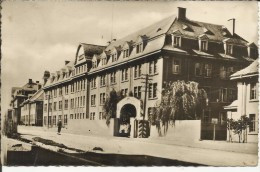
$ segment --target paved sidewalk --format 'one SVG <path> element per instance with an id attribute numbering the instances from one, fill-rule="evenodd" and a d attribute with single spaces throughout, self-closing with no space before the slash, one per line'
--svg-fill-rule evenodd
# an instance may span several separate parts
<path id="1" fill-rule="evenodd" d="M 63 133 L 60 135 L 56 134 L 55 130 L 50 129 L 49 131 L 45 129 L 32 127 L 19 127 L 19 132 L 25 135 L 22 136 L 30 140 L 34 137 L 40 137 L 52 140 L 58 143 L 62 143 L 69 147 L 80 149 L 86 151 L 91 151 L 95 147 L 101 147 L 104 151 L 104 153 L 111 153 L 144 155 L 148 155 L 157 157 L 161 157 L 171 159 L 208 165 L 215 166 L 253 166 L 257 165 L 258 159 L 257 154 L 233 152 L 220 150 L 215 150 L 207 148 L 203 148 L 203 144 L 206 145 L 213 145 L 214 148 L 217 145 L 221 145 L 218 147 L 225 147 L 225 144 L 229 144 L 231 143 L 218 144 L 218 142 L 213 143 L 209 143 L 205 142 L 201 144 L 197 143 L 194 147 L 188 145 L 176 145 L 178 144 L 171 141 L 167 141 L 150 139 L 134 139 L 114 137 L 103 137 L 80 135 L 77 134 Z"/>
<path id="2" fill-rule="evenodd" d="M 112 139 L 128 140 L 128 141 L 132 140 L 140 142 L 156 143 L 160 144 L 171 145 L 183 146 L 197 148 L 209 149 L 225 151 L 241 153 L 253 154 L 257 155 L 258 153 L 258 144 L 254 143 L 233 143 L 225 141 L 219 141 L 205 140 L 201 141 L 197 140 L 193 141 L 188 140 L 167 140 L 163 138 L 165 137 L 151 138 L 121 138 L 110 136 L 103 136 L 103 138 Z M 49 128 L 37 127 L 19 126 L 18 129 L 19 131 L 19 128 L 23 130 L 29 130 L 51 132 L 57 133 L 57 128 Z M 73 132 L 64 128 L 63 127 L 62 132 L 63 133 L 73 134 L 81 136 L 83 135 L 86 136 L 95 137 L 99 137 L 101 136 L 87 134 L 79 133 L 71 133 Z"/>

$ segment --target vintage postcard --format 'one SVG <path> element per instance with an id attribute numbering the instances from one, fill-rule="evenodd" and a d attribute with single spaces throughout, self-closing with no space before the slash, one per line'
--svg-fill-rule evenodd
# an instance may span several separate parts
<path id="1" fill-rule="evenodd" d="M 258 168 L 259 99 L 258 24 L 258 1 L 117 1 L 27 0 L 19 1 L 11 0 L 1 2 L 1 163 L 4 167 L 23 166 L 34 166 L 135 167 L 251 167 Z"/>

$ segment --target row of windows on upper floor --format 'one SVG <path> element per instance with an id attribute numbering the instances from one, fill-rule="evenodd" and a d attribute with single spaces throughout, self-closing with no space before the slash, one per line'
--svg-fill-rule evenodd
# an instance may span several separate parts
<path id="1" fill-rule="evenodd" d="M 142 52 L 143 52 L 144 48 L 144 43 L 142 42 L 137 44 L 136 44 L 135 48 L 136 54 L 138 54 Z M 125 49 L 121 50 L 122 58 L 128 58 L 130 56 L 130 52 L 131 53 L 129 48 L 127 49 Z M 110 56 L 112 63 L 117 61 L 119 57 L 119 53 L 115 52 L 116 53 L 110 54 Z M 107 58 L 101 58 L 101 62 L 102 66 L 106 65 L 108 61 Z M 92 68 L 97 68 L 98 65 L 96 60 L 92 62 Z"/>
<path id="2" fill-rule="evenodd" d="M 150 75 L 154 75 L 158 73 L 158 71 L 157 60 L 153 60 L 155 61 L 150 61 L 148 65 L 148 74 Z M 134 79 L 140 78 L 144 73 L 142 72 L 143 66 L 142 64 L 138 64 L 140 65 L 135 65 L 133 68 Z M 121 82 L 125 82 L 129 80 L 129 72 L 130 68 L 124 68 L 126 69 L 121 69 Z M 110 81 L 111 85 L 116 84 L 117 82 L 117 76 L 115 71 L 109 74 L 110 76 Z M 107 85 L 105 84 L 108 84 L 106 76 L 108 76 L 104 74 L 100 76 L 100 87 L 103 87 Z M 97 86 L 97 81 L 96 77 L 94 77 L 90 80 L 90 84 L 91 88 L 96 88 Z"/>
<path id="3" fill-rule="evenodd" d="M 87 64 L 83 64 L 85 65 L 81 65 L 76 67 L 71 71 L 73 72 L 70 71 L 66 72 L 62 72 L 62 74 L 58 74 L 57 76 L 53 76 L 50 78 L 51 80 L 52 83 L 55 79 L 56 77 L 57 82 L 62 76 L 62 79 L 67 78 L 69 78 L 72 72 L 72 77 L 73 76 L 80 74 L 81 74 L 87 71 Z"/>
<path id="4" fill-rule="evenodd" d="M 208 46 L 209 42 L 206 38 L 206 40 L 202 39 L 198 39 L 199 50 L 202 51 L 207 52 L 208 50 Z M 172 35 L 172 46 L 181 48 L 182 46 L 182 36 L 180 36 Z M 225 48 L 224 46 L 225 52 L 225 54 L 229 55 L 233 55 L 234 49 L 234 44 L 230 43 L 225 43 Z M 249 53 L 249 57 L 253 57 L 256 58 L 258 53 L 256 48 L 248 48 Z M 142 43 L 136 45 L 136 49 L 135 50 L 137 54 L 143 51 L 144 49 L 144 44 Z M 125 58 L 129 57 L 131 52 L 130 53 L 130 49 L 124 49 L 120 52 L 122 53 L 122 57 Z M 110 57 L 112 62 L 116 62 L 118 60 L 119 54 L 116 52 L 110 55 Z M 107 64 L 107 58 L 102 58 L 101 61 L 102 66 Z M 97 67 L 97 61 L 93 61 L 92 63 L 92 67 L 95 68 Z"/>
<path id="5" fill-rule="evenodd" d="M 62 110 L 74 109 L 75 108 L 85 107 L 85 104 L 86 100 L 85 96 L 81 96 L 74 98 L 70 99 L 70 108 L 69 106 L 69 100 L 67 99 L 65 99 L 63 104 L 63 101 L 53 102 L 54 103 L 49 103 L 49 107 L 47 103 L 44 104 L 44 112 L 47 112 L 49 109 L 49 113 L 50 111 L 51 113 L 53 108 L 53 111 Z M 58 108 L 57 110 L 57 106 L 58 104 Z M 63 105 L 64 105 L 64 109 L 63 109 Z"/>
<path id="6" fill-rule="evenodd" d="M 229 76 L 235 72 L 236 72 L 235 68 L 232 66 L 227 66 L 221 65 L 216 71 L 216 68 L 213 68 L 213 67 L 212 63 L 195 62 L 195 69 L 194 73 L 196 77 L 201 77 L 203 76 L 207 78 L 211 78 L 214 73 L 214 77 L 220 76 L 219 77 L 222 79 L 229 79 Z M 182 74 L 182 67 L 183 65 L 181 60 L 179 59 L 173 59 L 172 64 L 172 73 L 175 74 Z M 212 70 L 214 69 L 214 71 Z"/>
<path id="7" fill-rule="evenodd" d="M 199 50 L 205 52 L 207 52 L 209 49 L 209 41 L 206 39 L 199 39 L 198 42 Z M 173 47 L 182 48 L 182 36 L 176 35 L 172 35 L 172 45 Z M 230 43 L 224 43 L 225 54 L 230 55 L 234 55 L 234 44 Z M 257 56 L 258 53 L 256 48 L 247 47 L 248 55 L 248 57 L 255 58 L 257 58 L 258 54 Z M 215 47 L 214 47 L 215 49 L 217 48 Z"/>
<path id="8" fill-rule="evenodd" d="M 69 93 L 69 85 L 66 85 L 58 88 L 54 88 L 50 91 L 46 91 L 45 94 L 45 99 L 47 100 L 49 97 L 50 99 L 54 97 L 54 98 L 57 97 L 57 91 L 59 95 L 59 96 L 63 96 L 63 89 L 65 93 L 65 95 L 68 95 Z M 70 84 L 70 93 L 78 92 L 80 91 L 84 91 L 86 88 L 86 80 L 84 79 L 83 79 L 75 81 L 73 84 Z"/>
<path id="9" fill-rule="evenodd" d="M 160 93 L 160 92 L 157 87 L 157 83 L 149 83 L 148 86 L 148 99 L 157 99 L 158 93 Z M 133 90 L 134 90 L 133 94 L 132 96 L 136 97 L 138 99 L 142 99 L 142 92 L 144 92 L 145 91 L 143 86 L 135 86 Z M 104 93 L 100 93 L 99 100 L 99 105 L 104 105 L 106 101 L 107 97 L 108 96 Z M 123 88 L 125 89 L 121 89 L 121 94 L 123 97 L 128 96 L 130 95 L 130 91 L 129 93 L 128 88 Z M 96 94 L 92 94 L 91 97 L 91 102 L 90 100 L 91 106 L 96 106 Z"/>

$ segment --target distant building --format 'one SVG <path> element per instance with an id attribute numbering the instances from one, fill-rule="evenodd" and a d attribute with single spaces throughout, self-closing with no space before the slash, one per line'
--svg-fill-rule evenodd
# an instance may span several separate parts
<path id="1" fill-rule="evenodd" d="M 36 92 L 36 93 L 32 95 L 30 94 L 28 99 L 26 100 L 20 105 L 21 109 L 21 124 L 28 125 L 38 126 L 42 126 L 43 124 L 43 90 L 41 89 Z"/>
<path id="2" fill-rule="evenodd" d="M 195 21 L 191 20 L 186 17 L 186 8 L 179 8 L 177 17 L 169 17 L 120 39 L 111 41 L 107 47 L 88 44 L 80 44 L 76 52 L 76 57 L 74 61 L 66 64 L 62 69 L 51 75 L 43 89 L 45 94 L 44 107 L 44 126 L 55 126 L 58 118 L 62 118 L 64 125 L 72 129 L 101 134 L 108 132 L 105 125 L 103 105 L 108 97 L 111 89 L 121 93 L 125 98 L 118 103 L 116 119 L 121 119 L 124 115 L 134 131 L 133 120 L 143 119 L 141 113 L 145 112 L 146 121 L 153 112 L 153 109 L 160 100 L 164 82 L 181 80 L 198 82 L 200 87 L 205 89 L 208 95 L 209 100 L 209 104 L 205 112 L 201 116 L 202 123 L 208 125 L 202 125 L 202 139 L 212 139 L 212 134 L 203 134 L 208 132 L 208 128 L 213 118 L 217 119 L 218 124 L 222 131 L 226 131 L 226 113 L 223 108 L 237 98 L 237 90 L 235 81 L 229 79 L 230 75 L 244 67 L 257 58 L 257 47 L 251 44 L 235 33 L 230 33 L 225 26 Z M 144 111 L 143 104 L 145 96 L 145 88 L 144 79 L 147 75 L 149 79 L 146 99 L 147 105 Z M 219 140 L 225 140 L 227 135 L 217 134 Z M 114 130 L 119 130 L 120 127 L 115 127 Z M 134 97 L 129 97 L 130 92 Z"/>
<path id="3" fill-rule="evenodd" d="M 30 80 L 29 78 L 28 83 L 21 87 L 12 87 L 11 94 L 11 99 L 10 106 L 12 110 L 13 108 L 15 119 L 13 120 L 19 124 L 21 124 L 21 109 L 20 105 L 27 99 L 30 94 L 33 94 L 38 91 L 37 90 L 41 89 L 42 85 L 38 82 L 40 81 L 33 82 L 31 78 Z"/>
<path id="4" fill-rule="evenodd" d="M 245 139 L 249 142 L 258 142 L 259 112 L 258 107 L 259 109 L 259 80 L 258 82 L 259 74 L 259 64 L 258 59 L 251 64 L 247 67 L 231 75 L 231 80 L 237 81 L 238 93 L 237 95 L 238 99 L 234 101 L 229 105 L 224 108 L 228 111 L 228 118 L 231 119 L 236 119 L 234 120 L 240 119 L 241 116 L 246 115 L 250 120 L 249 126 L 246 132 Z M 233 141 L 237 139 L 237 137 L 233 137 Z"/>

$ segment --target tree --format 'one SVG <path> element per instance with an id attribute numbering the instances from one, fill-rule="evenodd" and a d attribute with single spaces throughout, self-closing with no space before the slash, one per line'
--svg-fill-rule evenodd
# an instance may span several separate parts
<path id="1" fill-rule="evenodd" d="M 169 122 L 170 123 L 174 124 L 176 120 L 191 120 L 200 119 L 200 114 L 202 114 L 202 110 L 206 107 L 207 94 L 204 89 L 198 89 L 198 83 L 192 81 L 188 82 L 182 81 L 172 82 L 164 83 L 164 88 L 162 92 L 162 96 L 161 100 L 155 109 L 155 113 L 152 114 L 156 116 L 150 117 L 150 119 L 157 121 L 151 121 L 152 123 L 156 123 L 158 127 L 161 123 L 164 128 L 164 132 L 167 132 Z M 159 128 L 158 132 L 160 130 L 160 126 Z"/>
<path id="2" fill-rule="evenodd" d="M 244 116 L 241 116 L 241 118 L 237 120 L 229 119 L 228 120 L 229 137 L 232 143 L 232 137 L 230 131 L 234 131 L 232 132 L 236 135 L 237 133 L 238 137 L 239 143 L 241 143 L 241 140 L 243 132 L 244 131 L 246 131 L 250 121 L 248 117 L 246 115 L 242 115 Z M 245 132 L 244 132 L 243 143 L 246 142 L 246 136 Z"/>
<path id="3" fill-rule="evenodd" d="M 105 115 L 106 121 L 106 123 L 109 127 L 110 121 L 111 118 L 115 118 L 116 117 L 117 103 L 124 98 L 124 97 L 121 92 L 117 92 L 113 89 L 110 93 L 108 98 L 106 100 L 103 107 Z"/>

